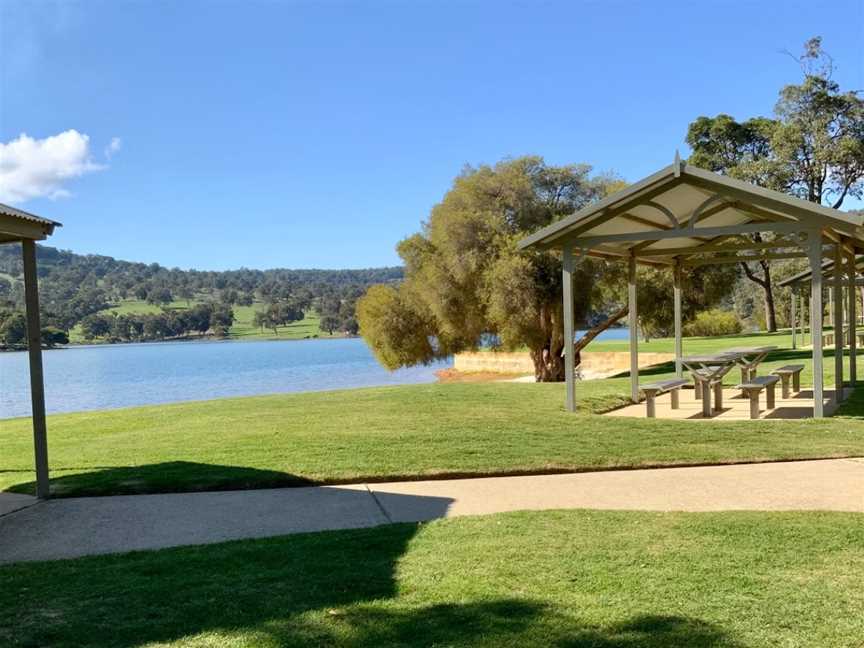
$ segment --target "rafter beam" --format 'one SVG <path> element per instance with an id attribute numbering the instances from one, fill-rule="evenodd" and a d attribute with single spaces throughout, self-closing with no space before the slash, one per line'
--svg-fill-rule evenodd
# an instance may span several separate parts
<path id="1" fill-rule="evenodd" d="M 692 234 L 689 230 L 680 228 L 650 232 L 635 232 L 593 236 L 582 238 L 569 239 L 574 246 L 588 248 L 606 243 L 635 241 L 633 242 L 664 240 L 678 238 L 692 238 Z M 807 231 L 806 227 L 797 222 L 781 223 L 756 222 L 726 226 L 702 228 L 699 233 L 708 236 L 732 235 L 759 232 L 766 232 L 789 233 Z"/>
<path id="2" fill-rule="evenodd" d="M 736 208 L 737 203 L 733 201 L 729 201 L 722 204 L 707 208 L 703 211 L 696 215 L 697 222 L 705 220 L 728 208 Z M 685 226 L 680 229 L 689 229 L 691 233 L 690 238 L 708 243 L 712 239 L 699 236 L 697 230 L 689 228 L 689 222 L 685 222 Z M 637 253 L 651 246 L 656 241 L 645 241 L 632 246 L 630 249 Z"/>
<path id="3" fill-rule="evenodd" d="M 777 215 L 787 215 L 798 220 L 802 229 L 809 227 L 813 228 L 830 227 L 856 237 L 861 234 L 861 227 L 853 222 L 845 219 L 839 213 L 826 223 L 826 217 L 820 217 L 809 210 L 782 199 L 763 194 L 758 187 L 746 190 L 727 185 L 718 188 L 713 178 L 707 179 L 702 177 L 698 170 L 688 174 L 688 182 L 713 192 L 744 202 L 753 210 L 761 208 Z"/>
<path id="4" fill-rule="evenodd" d="M 802 250 L 798 252 L 778 253 L 763 253 L 758 255 L 738 256 L 734 255 L 724 256 L 716 256 L 708 258 L 694 259 L 687 259 L 682 262 L 683 267 L 695 267 L 707 265 L 736 263 L 745 262 L 756 262 L 766 260 L 779 260 L 784 259 L 807 258 L 807 253 Z"/>
<path id="5" fill-rule="evenodd" d="M 623 202 L 611 205 L 598 214 L 585 218 L 581 220 L 577 218 L 569 230 L 562 234 L 562 236 L 577 236 L 626 212 L 632 208 L 646 201 L 650 201 L 654 198 L 680 184 L 679 180 L 658 185 L 646 187 L 646 189 L 631 196 Z M 557 241 L 544 246 L 547 247 L 559 245 Z M 578 217 L 578 213 L 574 217 Z"/>
<path id="6" fill-rule="evenodd" d="M 800 248 L 801 242 L 789 242 L 781 240 L 767 242 L 717 243 L 708 243 L 704 245 L 695 247 L 681 247 L 671 248 L 649 249 L 643 250 L 643 255 L 648 256 L 665 256 L 690 255 L 707 253 L 712 252 L 723 252 L 746 251 L 769 249 L 780 249 L 793 247 Z"/>

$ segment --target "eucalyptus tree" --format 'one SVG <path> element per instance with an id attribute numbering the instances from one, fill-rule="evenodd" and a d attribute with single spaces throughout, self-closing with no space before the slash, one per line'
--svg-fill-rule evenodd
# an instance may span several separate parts
<path id="1" fill-rule="evenodd" d="M 864 101 L 859 91 L 843 91 L 833 77 L 833 61 L 823 48 L 819 37 L 806 42 L 803 54 L 796 58 L 803 75 L 802 82 L 782 87 L 772 118 L 756 117 L 739 122 L 727 114 L 698 118 L 690 124 L 686 139 L 693 152 L 689 163 L 837 209 L 841 208 L 849 197 L 861 198 L 864 193 Z M 777 323 L 771 266 L 767 260 L 752 264 L 741 263 L 743 274 L 763 290 L 767 329 L 775 331 Z"/>

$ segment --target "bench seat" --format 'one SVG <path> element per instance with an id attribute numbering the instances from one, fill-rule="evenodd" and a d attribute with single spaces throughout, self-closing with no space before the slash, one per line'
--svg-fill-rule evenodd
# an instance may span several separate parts
<path id="1" fill-rule="evenodd" d="M 782 396 L 785 399 L 790 397 L 790 376 L 792 380 L 792 387 L 796 393 L 800 392 L 800 375 L 806 365 L 786 365 L 773 370 L 772 373 L 780 378 L 782 382 Z"/>
<path id="2" fill-rule="evenodd" d="M 646 400 L 647 418 L 656 418 L 656 396 L 667 392 L 671 392 L 671 409 L 679 409 L 679 392 L 680 388 L 690 383 L 687 379 L 672 379 L 664 380 L 640 386 L 640 390 L 645 394 Z"/>
<path id="3" fill-rule="evenodd" d="M 775 390 L 776 384 L 781 378 L 776 375 L 771 375 L 752 378 L 746 382 L 739 384 L 735 389 L 740 389 L 750 398 L 750 419 L 759 419 L 759 396 L 762 390 L 766 390 L 766 405 L 767 409 L 773 409 L 775 406 Z"/>

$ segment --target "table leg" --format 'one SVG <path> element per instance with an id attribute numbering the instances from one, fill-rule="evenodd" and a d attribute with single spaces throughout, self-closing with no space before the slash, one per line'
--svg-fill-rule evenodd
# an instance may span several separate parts
<path id="1" fill-rule="evenodd" d="M 766 409 L 774 409 L 775 405 L 775 390 L 776 384 L 772 384 L 767 387 L 766 404 Z"/>
<path id="2" fill-rule="evenodd" d="M 722 379 L 714 384 L 714 411 L 719 412 L 723 409 L 723 394 L 722 392 L 723 388 Z"/>
<path id="3" fill-rule="evenodd" d="M 710 418 L 712 414 L 711 393 L 710 385 L 706 382 L 700 381 L 702 384 L 702 406 L 703 416 L 706 418 Z"/>
<path id="4" fill-rule="evenodd" d="M 677 388 L 672 390 L 671 391 L 671 409 L 679 409 L 680 405 L 679 400 L 679 389 Z"/>
<path id="5" fill-rule="evenodd" d="M 694 376 L 694 392 L 695 400 L 701 400 L 702 396 L 702 388 L 700 379 Z"/>

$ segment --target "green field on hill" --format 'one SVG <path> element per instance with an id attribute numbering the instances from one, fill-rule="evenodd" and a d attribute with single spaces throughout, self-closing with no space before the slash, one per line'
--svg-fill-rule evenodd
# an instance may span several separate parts
<path id="1" fill-rule="evenodd" d="M 264 302 L 257 302 L 250 306 L 233 306 L 235 321 L 229 332 L 229 339 L 246 340 L 292 340 L 318 337 L 319 338 L 341 337 L 337 334 L 332 336 L 319 328 L 320 317 L 313 311 L 308 311 L 304 319 L 284 326 L 278 326 L 275 333 L 272 329 L 262 329 L 253 325 L 255 312 L 265 308 Z M 162 307 L 154 305 L 142 300 L 128 299 L 121 302 L 104 311 L 119 314 L 157 314 L 163 311 Z M 197 303 L 197 300 L 186 301 L 176 300 L 165 307 L 169 309 L 184 309 Z M 80 327 L 75 326 L 70 333 L 70 342 L 75 343 L 90 343 L 81 335 Z"/>

